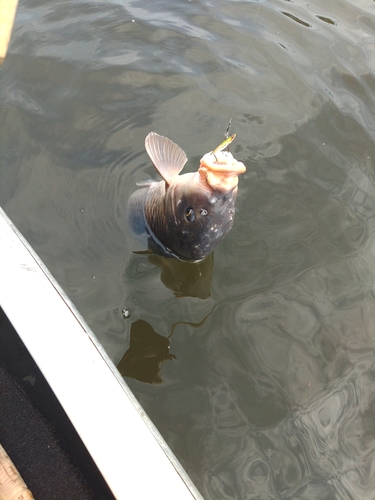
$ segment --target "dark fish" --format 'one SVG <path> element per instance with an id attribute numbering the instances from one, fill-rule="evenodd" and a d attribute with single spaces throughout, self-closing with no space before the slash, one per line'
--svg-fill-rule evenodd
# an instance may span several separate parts
<path id="1" fill-rule="evenodd" d="M 234 219 L 238 180 L 237 176 L 246 170 L 244 165 L 233 158 L 231 153 L 222 151 L 206 153 L 200 161 L 200 166 L 197 172 L 179 175 L 187 160 L 185 152 L 176 144 L 167 138 L 152 132 L 145 139 L 145 148 L 156 169 L 163 179 L 159 182 L 150 181 L 139 184 L 143 187 L 132 194 L 128 202 L 128 214 L 129 222 L 135 234 L 139 237 L 147 239 L 150 248 L 165 255 L 176 257 L 183 260 L 198 261 L 211 253 L 232 227 Z"/>

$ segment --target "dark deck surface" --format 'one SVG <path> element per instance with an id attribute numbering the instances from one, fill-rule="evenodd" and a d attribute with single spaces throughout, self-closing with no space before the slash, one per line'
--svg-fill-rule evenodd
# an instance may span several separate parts
<path id="1" fill-rule="evenodd" d="M 14 463 L 36 500 L 115 500 L 113 496 L 96 466 L 51 389 L 1 308 L 0 309 L 0 442 Z"/>

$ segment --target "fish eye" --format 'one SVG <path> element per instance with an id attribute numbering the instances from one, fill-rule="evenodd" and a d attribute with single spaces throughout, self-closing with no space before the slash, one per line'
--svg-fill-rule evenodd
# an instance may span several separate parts
<path id="1" fill-rule="evenodd" d="M 194 222 L 195 218 L 195 212 L 193 208 L 192 207 L 188 207 L 186 210 L 185 216 L 187 221 L 191 223 Z"/>

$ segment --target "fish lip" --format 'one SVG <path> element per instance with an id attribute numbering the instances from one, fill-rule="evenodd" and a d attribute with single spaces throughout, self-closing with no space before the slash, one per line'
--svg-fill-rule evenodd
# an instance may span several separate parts
<path id="1" fill-rule="evenodd" d="M 201 167 L 203 167 L 213 172 L 227 174 L 225 175 L 235 176 L 245 172 L 246 168 L 244 164 L 236 160 L 230 152 L 221 152 L 223 151 L 214 154 L 211 152 L 206 154 L 201 158 L 200 163 Z"/>
<path id="2" fill-rule="evenodd" d="M 200 161 L 200 166 L 198 170 L 200 177 L 202 183 L 206 183 L 211 189 L 224 193 L 228 193 L 234 190 L 238 184 L 238 175 L 245 172 L 246 168 L 244 164 L 236 160 L 230 152 L 219 152 L 214 154 L 211 152 L 205 154 Z"/>

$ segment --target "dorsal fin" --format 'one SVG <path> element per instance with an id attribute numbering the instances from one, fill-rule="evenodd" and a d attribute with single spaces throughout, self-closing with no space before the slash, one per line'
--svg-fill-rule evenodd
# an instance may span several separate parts
<path id="1" fill-rule="evenodd" d="M 180 173 L 187 161 L 187 157 L 184 151 L 176 144 L 169 139 L 154 132 L 150 132 L 145 139 L 145 147 L 148 154 L 155 167 L 168 186 L 171 183 L 172 179 Z"/>

